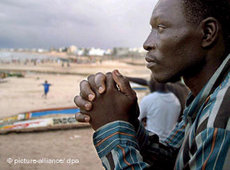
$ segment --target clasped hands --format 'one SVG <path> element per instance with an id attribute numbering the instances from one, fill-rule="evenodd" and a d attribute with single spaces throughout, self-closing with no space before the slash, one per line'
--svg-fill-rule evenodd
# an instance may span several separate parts
<path id="1" fill-rule="evenodd" d="M 108 123 L 119 120 L 125 121 L 129 122 L 134 125 L 134 127 L 138 126 L 139 107 L 138 107 L 136 94 L 134 90 L 130 86 L 128 79 L 121 75 L 118 70 L 114 70 L 111 74 L 111 72 L 104 74 L 102 73 L 98 73 L 94 75 L 90 75 L 87 80 L 81 81 L 80 86 L 80 94 L 74 98 L 74 102 L 80 109 L 80 113 L 76 113 L 76 120 L 80 122 L 89 122 L 93 129 L 96 130 L 102 126 Z"/>

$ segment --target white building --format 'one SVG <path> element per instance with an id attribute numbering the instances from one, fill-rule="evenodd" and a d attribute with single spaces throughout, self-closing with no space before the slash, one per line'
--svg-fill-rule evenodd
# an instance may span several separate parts
<path id="1" fill-rule="evenodd" d="M 75 54 L 77 50 L 77 47 L 73 45 L 72 45 L 68 48 L 67 49 L 67 53 L 71 54 Z"/>
<path id="2" fill-rule="evenodd" d="M 98 48 L 90 48 L 89 51 L 88 55 L 89 53 L 90 56 L 94 56 L 92 55 L 97 56 L 103 56 L 105 54 L 105 50 Z"/>

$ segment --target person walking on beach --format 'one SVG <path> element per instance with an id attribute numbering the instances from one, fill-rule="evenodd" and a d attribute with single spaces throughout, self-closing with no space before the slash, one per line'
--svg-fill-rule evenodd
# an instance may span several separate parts
<path id="1" fill-rule="evenodd" d="M 46 100 L 47 96 L 48 92 L 49 92 L 49 87 L 52 85 L 49 83 L 48 82 L 46 79 L 45 82 L 42 84 L 44 88 L 44 94 L 41 96 L 44 97 Z"/>

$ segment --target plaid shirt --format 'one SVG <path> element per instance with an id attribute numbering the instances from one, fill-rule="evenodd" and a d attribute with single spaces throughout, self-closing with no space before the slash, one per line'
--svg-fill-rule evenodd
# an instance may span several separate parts
<path id="1" fill-rule="evenodd" d="M 230 73 L 229 69 L 230 63 L 230 56 L 229 54 L 205 86 L 195 98 L 191 94 L 187 101 L 187 106 L 184 111 L 184 115 L 183 119 L 175 128 L 165 141 L 159 141 L 158 136 L 148 132 L 140 125 L 138 130 L 136 131 L 130 123 L 122 121 L 117 121 L 107 124 L 99 129 L 94 134 L 94 144 L 105 169 L 146 169 L 150 168 L 159 169 L 220 169 L 230 169 L 230 118 Z"/>

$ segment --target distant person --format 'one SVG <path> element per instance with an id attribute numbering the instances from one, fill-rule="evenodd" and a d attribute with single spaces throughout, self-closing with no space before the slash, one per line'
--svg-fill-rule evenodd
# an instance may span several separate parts
<path id="1" fill-rule="evenodd" d="M 174 94 L 175 94 L 175 95 L 179 100 L 181 105 L 181 109 L 180 116 L 178 117 L 178 121 L 179 123 L 182 119 L 183 115 L 184 108 L 185 110 L 186 101 L 189 95 L 190 90 L 189 90 L 187 86 L 180 81 L 175 81 L 177 82 L 170 82 L 166 84 L 168 90 Z"/>
<path id="2" fill-rule="evenodd" d="M 43 93 L 42 97 L 47 98 L 47 95 L 49 91 L 49 86 L 50 88 L 51 84 L 47 82 L 49 81 L 45 80 L 46 81 L 42 84 L 44 88 L 44 95 Z"/>
<path id="3" fill-rule="evenodd" d="M 180 115 L 181 107 L 180 103 L 178 99 L 173 93 L 168 90 L 165 83 L 161 83 L 155 82 L 151 87 L 151 93 L 144 97 L 141 101 L 139 106 L 140 110 L 140 114 L 139 119 L 145 125 L 146 123 L 146 129 L 158 135 L 160 140 L 165 140 L 177 122 L 179 115 Z"/>
<path id="4" fill-rule="evenodd" d="M 171 92 L 178 98 L 180 102 L 181 108 L 180 114 L 178 118 L 178 122 L 181 121 L 183 114 L 183 113 L 185 106 L 186 100 L 188 96 L 189 92 L 190 91 L 186 85 L 182 83 L 180 79 L 176 80 L 174 81 L 176 82 L 172 82 L 166 83 L 166 85 L 167 89 Z M 156 81 L 151 77 L 149 81 L 145 79 L 141 78 L 132 77 L 128 77 L 127 76 L 128 80 L 141 85 L 148 85 L 150 92 L 156 91 L 155 90 L 155 85 Z"/>

